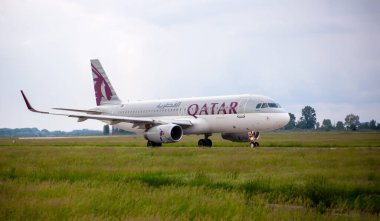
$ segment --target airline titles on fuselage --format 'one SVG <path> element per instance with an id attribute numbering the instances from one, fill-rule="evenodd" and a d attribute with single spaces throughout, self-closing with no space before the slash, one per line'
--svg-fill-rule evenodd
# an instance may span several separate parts
<path id="1" fill-rule="evenodd" d="M 237 114 L 238 112 L 236 108 L 238 107 L 239 103 L 235 101 L 230 102 L 222 102 L 198 103 L 194 103 L 182 109 L 190 116 L 203 115 L 209 115 L 232 114 Z M 181 107 L 182 102 L 178 101 L 179 102 L 163 103 L 159 103 L 156 107 L 156 111 L 152 110 L 136 110 L 124 111 L 118 113 L 120 114 L 133 114 L 137 113 L 162 112 L 167 112 L 178 111 Z"/>
<path id="2" fill-rule="evenodd" d="M 161 104 L 157 105 L 157 108 L 161 109 L 166 108 L 178 108 L 182 102 L 175 102 L 173 103 L 159 103 Z"/>
<path id="3" fill-rule="evenodd" d="M 239 103 L 234 101 L 229 103 L 229 106 L 228 103 L 226 108 L 226 102 L 222 102 L 220 105 L 218 102 L 205 103 L 202 105 L 196 104 L 192 104 L 188 107 L 187 111 L 188 115 L 194 116 L 197 115 L 213 115 L 218 114 L 216 115 L 223 114 L 227 114 L 227 108 L 228 110 L 228 114 L 237 114 L 236 106 L 237 108 L 238 104 Z"/>

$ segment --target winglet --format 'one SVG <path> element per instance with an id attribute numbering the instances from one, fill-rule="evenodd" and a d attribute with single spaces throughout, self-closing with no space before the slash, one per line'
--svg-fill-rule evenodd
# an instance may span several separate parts
<path id="1" fill-rule="evenodd" d="M 33 112 L 41 113 L 46 114 L 50 114 L 47 112 L 39 111 L 34 109 L 31 105 L 27 98 L 22 90 L 21 89 L 21 93 L 23 97 L 23 98 L 28 109 Z"/>

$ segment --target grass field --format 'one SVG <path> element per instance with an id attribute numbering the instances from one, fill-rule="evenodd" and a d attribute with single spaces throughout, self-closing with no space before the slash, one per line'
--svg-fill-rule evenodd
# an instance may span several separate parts
<path id="1" fill-rule="evenodd" d="M 213 136 L 215 148 L 197 148 L 193 147 L 198 137 L 194 136 L 186 137 L 182 143 L 152 149 L 146 148 L 144 139 L 134 137 L 88 138 L 73 138 L 42 140 L 24 140 L 0 139 L 0 220 L 120 220 L 271 220 L 379 220 L 380 200 L 380 133 L 348 133 L 262 134 L 261 145 L 266 146 L 255 149 L 245 147 L 230 147 L 236 145 Z"/>
<path id="2" fill-rule="evenodd" d="M 347 132 L 331 132 L 327 133 L 315 132 L 313 133 L 263 133 L 261 136 L 259 141 L 261 146 L 266 147 L 380 147 L 380 133 L 378 132 L 357 133 Z M 81 138 L 29 139 L 7 138 L 0 139 L 0 146 L 35 146 L 39 147 L 44 146 L 67 146 L 110 147 L 142 147 L 146 146 L 146 140 L 141 136 L 119 136 L 115 137 L 91 137 Z M 226 140 L 223 140 L 219 134 L 218 134 L 211 137 L 214 147 L 242 147 L 249 146 L 248 143 L 231 142 Z M 195 147 L 199 139 L 204 137 L 202 136 L 191 136 L 184 136 L 180 143 L 164 144 L 164 146 L 171 147 Z"/>

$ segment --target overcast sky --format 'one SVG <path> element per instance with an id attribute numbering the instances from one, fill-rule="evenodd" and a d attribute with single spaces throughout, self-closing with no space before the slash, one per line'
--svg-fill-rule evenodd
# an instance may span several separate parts
<path id="1" fill-rule="evenodd" d="M 117 93 L 124 101 L 133 100 L 238 94 L 262 94 L 273 98 L 299 119 L 303 106 L 310 105 L 316 109 L 318 121 L 328 118 L 334 122 L 343 121 L 346 115 L 352 113 L 359 115 L 361 121 L 380 120 L 380 1 L 351 0 L 281 1 L 223 1 L 219 0 L 165 1 L 105 1 L 1 0 L 0 5 L 0 112 L 0 128 L 36 127 L 52 130 L 67 130 L 87 128 L 102 129 L 102 123 L 90 120 L 80 123 L 71 118 L 35 114 L 27 111 L 19 90 L 23 89 L 35 107 L 46 111 L 53 107 L 88 108 L 96 106 L 89 60 L 93 58 L 99 58 Z"/>

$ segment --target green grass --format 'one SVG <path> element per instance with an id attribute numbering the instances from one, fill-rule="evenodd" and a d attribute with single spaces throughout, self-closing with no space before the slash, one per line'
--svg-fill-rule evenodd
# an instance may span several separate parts
<path id="1" fill-rule="evenodd" d="M 243 147 L 192 148 L 165 147 L 161 148 L 131 147 L 124 142 L 130 140 L 143 147 L 146 143 L 138 138 L 94 138 L 88 139 L 74 138 L 55 140 L 19 140 L 14 144 L 8 139 L 1 140 L 0 155 L 0 220 L 63 220 L 67 219 L 88 220 L 148 220 L 379 220 L 380 204 L 380 149 L 375 147 L 378 141 L 377 134 L 343 134 L 314 134 L 301 142 L 323 143 L 326 137 L 339 137 L 331 143 L 357 142 L 367 140 L 369 148 L 311 148 L 262 147 L 255 149 Z M 268 134 L 260 141 L 291 142 L 291 134 Z M 190 145 L 198 137 L 191 137 L 183 143 Z M 97 141 L 110 146 L 92 146 Z M 292 137 L 303 136 L 297 134 Z"/>
<path id="2" fill-rule="evenodd" d="M 302 133 L 262 133 L 261 137 L 259 141 L 261 146 L 266 147 L 380 147 L 380 132 L 304 132 Z M 146 140 L 141 136 L 120 136 L 114 137 L 67 138 L 47 139 L 29 139 L 7 138 L 0 139 L 0 146 L 35 146 L 39 147 L 44 146 L 67 146 L 112 147 L 141 147 L 146 146 Z M 190 136 L 184 136 L 180 143 L 164 144 L 164 146 L 173 147 L 192 147 L 196 146 L 199 139 L 204 137 L 192 135 Z M 248 146 L 248 143 L 239 143 L 223 140 L 218 133 L 211 137 L 214 147 L 237 147 Z"/>

